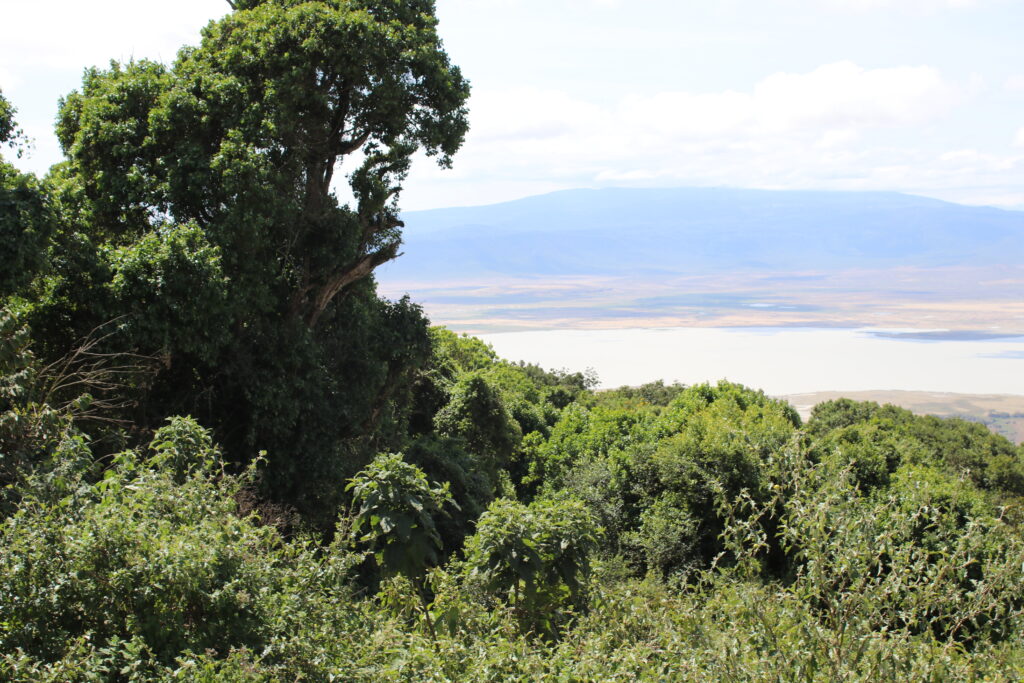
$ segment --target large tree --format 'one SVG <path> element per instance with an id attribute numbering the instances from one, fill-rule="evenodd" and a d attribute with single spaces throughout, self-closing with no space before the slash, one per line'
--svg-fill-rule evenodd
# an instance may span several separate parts
<path id="1" fill-rule="evenodd" d="M 60 111 L 59 137 L 88 195 L 111 234 L 136 237 L 166 217 L 198 224 L 246 276 L 246 291 L 269 280 L 287 287 L 286 311 L 314 327 L 334 298 L 398 253 L 401 226 L 395 201 L 413 154 L 422 149 L 448 166 L 467 129 L 465 105 L 469 87 L 441 48 L 430 0 L 328 0 L 315 2 L 238 0 L 237 10 L 204 29 L 201 46 L 182 49 L 172 70 L 146 61 L 87 72 L 82 91 L 66 98 Z M 358 159 L 349 176 L 356 207 L 341 206 L 331 188 L 337 168 L 354 155 Z"/>
<path id="2" fill-rule="evenodd" d="M 33 322 L 49 350 L 107 320 L 118 318 L 122 342 L 163 362 L 137 418 L 154 424 L 170 412 L 190 412 L 212 425 L 237 460 L 267 448 L 277 494 L 301 507 L 320 507 L 340 489 L 340 477 L 362 467 L 372 447 L 386 446 L 389 422 L 401 421 L 401 400 L 410 373 L 430 353 L 425 320 L 415 305 L 382 301 L 375 295 L 372 270 L 398 255 L 402 235 L 397 199 L 414 154 L 422 151 L 447 167 L 466 134 L 468 85 L 441 47 L 432 0 L 236 0 L 230 13 L 204 28 L 200 45 L 182 49 L 172 67 L 141 60 L 86 71 L 82 88 L 62 101 L 56 131 L 68 161 L 53 169 L 49 181 L 60 204 L 64 226 L 54 243 L 50 276 L 38 284 Z M 351 203 L 341 203 L 333 187 L 346 171 Z"/>

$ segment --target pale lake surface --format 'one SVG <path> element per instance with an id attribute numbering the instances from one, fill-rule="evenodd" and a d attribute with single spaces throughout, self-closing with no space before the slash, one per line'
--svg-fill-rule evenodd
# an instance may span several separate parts
<path id="1" fill-rule="evenodd" d="M 592 368 L 598 372 L 602 389 L 660 380 L 690 384 L 728 379 L 775 395 L 821 391 L 906 390 L 985 394 L 1024 394 L 1024 336 L 952 333 L 930 330 L 828 329 L 815 328 L 656 328 L 644 329 L 526 331 L 478 335 L 502 357 L 514 361 L 523 360 L 549 368 L 564 368 L 574 371 Z"/>

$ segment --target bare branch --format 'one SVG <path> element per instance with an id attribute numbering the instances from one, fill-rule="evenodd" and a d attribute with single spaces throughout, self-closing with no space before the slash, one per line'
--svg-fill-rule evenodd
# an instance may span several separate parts
<path id="1" fill-rule="evenodd" d="M 370 275 L 375 268 L 384 263 L 397 257 L 400 241 L 396 240 L 371 253 L 366 254 L 329 278 L 326 283 L 317 290 L 312 304 L 312 308 L 306 316 L 306 324 L 313 329 L 317 324 L 321 315 L 334 298 L 347 286 Z"/>
<path id="2" fill-rule="evenodd" d="M 75 418 L 116 423 L 124 422 L 111 414 L 129 408 L 137 402 L 130 395 L 130 389 L 145 384 L 157 373 L 160 357 L 143 355 L 132 352 L 110 352 L 96 350 L 120 330 L 103 331 L 126 317 L 122 316 L 95 327 L 67 354 L 43 367 L 38 374 L 39 388 L 38 401 L 65 410 L 75 409 Z M 80 399 L 87 394 L 91 397 L 87 407 L 80 408 Z"/>

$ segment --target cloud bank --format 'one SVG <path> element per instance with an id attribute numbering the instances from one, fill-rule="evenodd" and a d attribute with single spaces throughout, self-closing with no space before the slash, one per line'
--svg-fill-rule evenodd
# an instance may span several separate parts
<path id="1" fill-rule="evenodd" d="M 1024 159 L 1020 156 L 999 156 L 965 148 L 960 140 L 943 140 L 943 121 L 970 97 L 969 90 L 947 81 L 938 70 L 925 65 L 869 69 L 850 61 L 839 61 L 802 73 L 774 73 L 746 91 L 695 92 L 667 91 L 647 96 L 626 96 L 610 104 L 600 104 L 550 89 L 517 88 L 476 92 L 471 102 L 473 128 L 452 172 L 434 176 L 442 182 L 494 179 L 510 187 L 520 184 L 525 192 L 606 184 L 665 185 L 720 185 L 767 188 L 883 189 L 963 192 L 958 198 L 1013 204 L 1019 200 L 995 189 L 1014 177 L 1024 182 Z"/>

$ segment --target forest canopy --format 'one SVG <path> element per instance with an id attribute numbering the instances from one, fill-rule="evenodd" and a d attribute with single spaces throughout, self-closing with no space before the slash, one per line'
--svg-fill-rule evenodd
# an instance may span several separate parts
<path id="1" fill-rule="evenodd" d="M 60 101 L 56 127 L 65 158 L 40 179 L 0 158 L 0 301 L 0 679 L 16 681 L 227 680 L 1011 680 L 1024 675 L 1024 449 L 974 423 L 919 416 L 892 406 L 841 400 L 819 405 L 805 425 L 791 405 L 739 384 L 647 385 L 597 392 L 594 372 L 510 362 L 480 340 L 432 326 L 415 302 L 378 297 L 373 269 L 400 254 L 399 196 L 414 155 L 421 152 L 449 166 L 467 133 L 469 85 L 444 52 L 430 0 L 238 0 L 170 65 L 142 60 L 86 69 L 81 87 Z M 13 105 L 0 94 L 0 146 L 14 155 L 23 141 Z M 344 176 L 353 199 L 344 204 L 335 191 Z"/>

